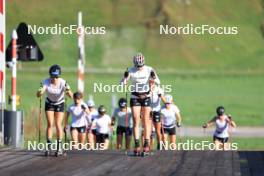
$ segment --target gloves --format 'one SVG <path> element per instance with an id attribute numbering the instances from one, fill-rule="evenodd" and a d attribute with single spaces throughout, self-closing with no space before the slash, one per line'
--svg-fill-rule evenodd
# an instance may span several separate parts
<path id="1" fill-rule="evenodd" d="M 43 83 L 40 83 L 40 88 L 39 86 L 38 92 L 42 92 L 44 88 Z"/>
<path id="2" fill-rule="evenodd" d="M 125 71 L 124 74 L 124 78 L 127 78 L 129 76 L 129 72 L 127 71 Z"/>
<path id="3" fill-rule="evenodd" d="M 70 87 L 68 83 L 66 82 L 65 86 L 65 90 L 67 93 L 70 89 Z"/>
<path id="4" fill-rule="evenodd" d="M 151 69 L 150 76 L 153 80 L 154 79 L 156 78 L 156 75 L 154 71 L 152 70 Z"/>
<path id="5" fill-rule="evenodd" d="M 38 90 L 36 95 L 38 96 L 36 97 L 41 97 L 45 90 L 45 89 L 42 83 L 41 84 Z"/>
<path id="6" fill-rule="evenodd" d="M 82 103 L 81 107 L 85 112 L 86 108 Z"/>
<path id="7" fill-rule="evenodd" d="M 201 126 L 204 128 L 207 128 L 208 127 L 207 123 L 205 123 Z"/>
<path id="8" fill-rule="evenodd" d="M 40 87 L 38 90 L 38 92 L 42 92 L 43 91 L 43 87 Z"/>
<path id="9" fill-rule="evenodd" d="M 179 122 L 176 123 L 177 127 L 181 127 L 181 123 Z"/>
<path id="10" fill-rule="evenodd" d="M 232 118 L 232 117 L 229 113 L 228 117 L 231 122 Z"/>
<path id="11" fill-rule="evenodd" d="M 68 126 L 69 125 L 65 125 L 64 130 L 65 134 L 67 132 Z"/>

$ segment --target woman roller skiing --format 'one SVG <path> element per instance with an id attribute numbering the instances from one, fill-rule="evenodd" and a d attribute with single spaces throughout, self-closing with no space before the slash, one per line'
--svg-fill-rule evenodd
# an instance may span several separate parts
<path id="1" fill-rule="evenodd" d="M 131 93 L 130 104 L 133 116 L 133 123 L 134 145 L 135 143 L 134 150 L 134 155 L 137 156 L 141 155 L 140 142 L 139 143 L 140 136 L 139 132 L 140 118 L 142 112 L 142 121 L 144 129 L 144 140 L 143 147 L 142 156 L 149 155 L 150 149 L 150 144 L 151 126 L 152 120 L 150 119 L 151 105 L 150 85 L 151 81 L 159 85 L 160 83 L 159 79 L 154 70 L 150 67 L 145 65 L 145 61 L 144 57 L 141 53 L 137 53 L 133 58 L 134 67 L 129 68 L 125 73 L 121 83 L 126 85 L 130 79 L 131 84 L 130 89 Z"/>
<path id="2" fill-rule="evenodd" d="M 213 140 L 215 144 L 216 150 L 227 150 L 229 147 L 228 143 L 229 137 L 229 131 L 228 133 L 229 127 L 234 127 L 235 129 L 236 125 L 235 122 L 232 120 L 231 115 L 226 115 L 225 113 L 225 109 L 223 106 L 219 106 L 216 110 L 217 115 L 208 122 L 203 125 L 203 128 L 207 128 L 215 124 L 216 126 L 216 128 L 213 136 Z"/>
<path id="3" fill-rule="evenodd" d="M 51 155 L 50 154 L 52 139 L 52 128 L 55 120 L 57 143 L 57 150 L 55 154 L 57 156 L 61 155 L 63 154 L 62 150 L 61 141 L 63 134 L 62 122 L 64 117 L 65 92 L 70 98 L 74 97 L 70 89 L 70 87 L 64 79 L 60 78 L 61 73 L 61 69 L 59 65 L 54 65 L 50 67 L 49 72 L 50 77 L 44 80 L 41 85 L 37 93 L 37 97 L 41 97 L 46 91 L 45 110 L 47 122 L 46 136 L 47 140 L 47 148 L 45 154 L 47 156 Z"/>

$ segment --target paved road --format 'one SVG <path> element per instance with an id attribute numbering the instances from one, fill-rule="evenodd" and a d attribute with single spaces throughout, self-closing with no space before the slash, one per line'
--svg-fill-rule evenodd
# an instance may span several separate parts
<path id="1" fill-rule="evenodd" d="M 263 176 L 264 170 L 264 152 L 256 152 L 217 151 L 161 151 L 157 152 L 152 156 L 143 158 L 127 156 L 122 151 L 100 151 L 94 152 L 88 151 L 76 152 L 78 151 L 68 153 L 67 157 L 59 157 L 61 158 L 51 157 L 47 158 L 43 156 L 43 153 L 38 152 L 6 150 L 1 149 L 0 152 L 0 175 L 7 176 L 16 175 L 25 176 L 30 175 L 47 176 L 65 176 L 70 175 L 81 176 L 90 175 L 94 176 L 101 175 L 120 175 L 135 176 L 139 175 L 162 176 L 170 175 L 185 176 L 193 175 L 200 176 L 209 176 L 213 175 L 226 176 Z"/>
<path id="2" fill-rule="evenodd" d="M 264 127 L 239 127 L 235 129 L 231 129 L 230 132 L 233 138 L 234 137 L 240 137 L 244 138 L 253 137 L 264 137 Z M 199 127 L 182 127 L 181 130 L 177 129 L 178 134 L 180 132 L 182 136 L 202 137 L 205 137 L 210 136 L 213 134 L 214 130 L 214 128 L 212 127 L 205 130 L 203 128 Z"/>

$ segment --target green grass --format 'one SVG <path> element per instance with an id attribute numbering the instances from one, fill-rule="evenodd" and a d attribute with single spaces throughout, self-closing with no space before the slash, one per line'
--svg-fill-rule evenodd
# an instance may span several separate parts
<path id="1" fill-rule="evenodd" d="M 220 105 L 224 105 L 227 113 L 230 113 L 239 126 L 263 126 L 264 121 L 263 112 L 264 97 L 263 90 L 264 90 L 263 77 L 258 75 L 244 76 L 199 75 L 185 75 L 179 76 L 175 75 L 161 74 L 160 78 L 163 85 L 171 85 L 172 93 L 175 102 L 180 108 L 183 119 L 183 123 L 186 125 L 200 125 L 211 118 L 215 115 L 215 108 Z M 36 97 L 35 94 L 40 85 L 40 81 L 47 77 L 47 74 L 42 72 L 34 73 L 23 71 L 18 71 L 18 85 L 17 94 L 21 96 L 21 104 L 20 108 L 24 110 L 26 114 L 26 119 L 34 118 L 36 117 L 31 117 L 32 113 L 32 109 L 38 109 L 39 105 L 39 101 Z M 120 79 L 122 75 L 114 74 L 86 74 L 85 100 L 87 100 L 89 94 L 93 95 L 97 105 L 104 104 L 108 108 L 108 112 L 111 113 L 111 98 L 112 94 L 116 94 L 120 97 L 126 95 L 123 93 L 116 93 L 94 92 L 93 87 L 94 83 L 100 83 L 112 85 L 118 85 Z M 77 82 L 75 73 L 64 73 L 63 77 L 68 81 L 71 86 L 73 91 L 75 91 Z M 7 79 L 7 93 L 10 94 L 9 90 L 10 83 L 10 79 Z M 68 100 L 68 105 L 73 101 Z"/>
<path id="2" fill-rule="evenodd" d="M 226 111 L 232 115 L 238 126 L 263 126 L 264 122 L 263 112 L 264 96 L 263 92 L 264 88 L 262 75 L 234 75 L 232 76 L 208 74 L 184 74 L 180 75 L 166 74 L 160 74 L 160 78 L 163 85 L 171 85 L 173 98 L 175 102 L 180 108 L 183 119 L 183 124 L 187 126 L 188 125 L 200 126 L 200 125 L 214 116 L 216 106 L 223 105 L 226 107 Z M 21 96 L 21 104 L 18 108 L 25 111 L 25 133 L 26 141 L 36 138 L 38 133 L 37 129 L 39 101 L 35 95 L 36 91 L 39 87 L 40 81 L 47 77 L 47 72 L 32 72 L 20 70 L 18 74 L 17 94 Z M 86 101 L 88 99 L 88 95 L 93 95 L 97 106 L 101 104 L 106 105 L 109 114 L 111 114 L 111 99 L 112 93 L 105 93 L 93 92 L 93 83 L 114 84 L 118 84 L 121 74 L 86 74 L 85 99 Z M 71 86 L 73 91 L 75 91 L 77 82 L 76 77 L 76 73 L 72 72 L 63 73 L 63 77 L 68 81 Z M 255 149 L 254 145 L 258 145 L 261 140 L 253 140 L 252 143 L 248 143 L 243 140 L 238 140 L 241 144 L 243 149 Z M 44 106 L 43 99 L 42 104 L 42 111 L 43 115 L 42 132 L 44 138 L 44 129 L 46 123 L 43 110 Z M 7 84 L 7 92 L 10 96 L 10 75 L 8 71 Z M 116 93 L 118 97 L 125 96 L 124 92 L 120 94 Z M 68 99 L 68 105 L 73 102 Z M 11 109 L 9 105 L 7 109 Z"/>

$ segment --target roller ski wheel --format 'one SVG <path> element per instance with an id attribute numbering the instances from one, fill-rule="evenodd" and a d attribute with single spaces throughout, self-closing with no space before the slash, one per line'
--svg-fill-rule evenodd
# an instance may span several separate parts
<path id="1" fill-rule="evenodd" d="M 51 151 L 50 150 L 46 150 L 44 155 L 47 157 L 49 157 L 51 155 Z"/>
<path id="2" fill-rule="evenodd" d="M 63 153 L 64 158 L 65 157 L 67 156 L 67 152 L 65 150 Z"/>
<path id="3" fill-rule="evenodd" d="M 65 156 L 63 155 L 65 154 L 61 151 L 56 151 L 55 153 L 55 157 Z"/>
<path id="4" fill-rule="evenodd" d="M 149 147 L 145 147 L 147 148 L 144 148 L 142 154 L 141 152 L 141 157 L 144 157 L 152 155 L 151 154 Z"/>
<path id="5" fill-rule="evenodd" d="M 143 151 L 141 154 L 141 157 L 145 157 L 150 156 L 150 152 Z"/>
<path id="6" fill-rule="evenodd" d="M 140 148 L 135 148 L 134 151 L 134 156 L 140 156 L 141 153 Z"/>

